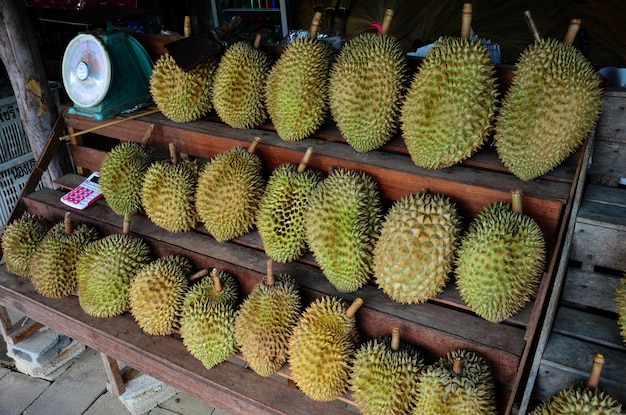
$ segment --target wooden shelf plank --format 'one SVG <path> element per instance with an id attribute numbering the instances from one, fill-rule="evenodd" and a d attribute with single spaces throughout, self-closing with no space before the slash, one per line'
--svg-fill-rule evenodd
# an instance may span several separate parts
<path id="1" fill-rule="evenodd" d="M 562 302 L 571 306 L 586 307 L 591 307 L 597 310 L 616 312 L 615 295 L 616 290 L 619 283 L 619 277 L 595 272 L 586 271 L 581 269 L 570 267 L 568 270 L 561 298 Z"/>

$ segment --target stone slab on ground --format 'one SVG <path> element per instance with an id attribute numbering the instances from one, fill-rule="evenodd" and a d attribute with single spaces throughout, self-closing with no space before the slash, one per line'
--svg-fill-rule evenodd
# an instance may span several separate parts
<path id="1" fill-rule="evenodd" d="M 50 382 L 42 379 L 36 378 L 17 372 L 6 369 L 1 370 L 6 373 L 0 379 L 0 414 L 5 415 L 22 415 L 43 392 L 50 386 Z M 50 414 L 55 412 L 30 412 L 28 413 L 42 415 L 45 413 Z M 60 414 L 65 412 L 56 412 Z"/>
<path id="2" fill-rule="evenodd" d="M 71 342 L 64 348 L 57 353 L 56 357 L 43 366 L 26 361 L 19 358 L 14 358 L 14 363 L 17 370 L 30 376 L 41 378 L 51 381 L 55 379 L 66 371 L 68 365 L 72 363 L 73 359 L 79 356 L 86 350 L 86 346 L 72 339 Z"/>
<path id="3" fill-rule="evenodd" d="M 97 398 L 97 400 L 93 404 L 83 415 L 132 415 L 125 406 L 116 395 L 110 392 L 108 392 Z"/>
<path id="4" fill-rule="evenodd" d="M 142 415 L 147 413 L 161 403 L 169 399 L 179 392 L 172 387 L 155 378 L 143 373 L 141 373 L 125 383 L 125 392 L 119 396 L 120 401 L 124 404 L 130 413 L 134 415 Z"/>
<path id="5" fill-rule="evenodd" d="M 15 360 L 19 359 L 33 367 L 43 367 L 49 363 L 58 356 L 58 354 L 72 342 L 72 339 L 60 333 L 48 328 L 44 327 L 25 339 L 16 344 L 7 344 L 7 355 Z"/>

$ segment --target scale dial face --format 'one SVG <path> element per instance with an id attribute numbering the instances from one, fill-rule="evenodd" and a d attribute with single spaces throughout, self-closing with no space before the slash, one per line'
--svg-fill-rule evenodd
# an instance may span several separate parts
<path id="1" fill-rule="evenodd" d="M 92 34 L 79 34 L 69 42 L 62 59 L 62 77 L 67 94 L 75 104 L 84 107 L 92 107 L 100 104 L 107 94 L 111 81 L 111 60 L 102 41 Z"/>

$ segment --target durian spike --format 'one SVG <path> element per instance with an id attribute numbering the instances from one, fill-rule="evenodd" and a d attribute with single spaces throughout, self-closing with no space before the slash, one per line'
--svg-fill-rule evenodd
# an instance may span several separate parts
<path id="1" fill-rule="evenodd" d="M 259 49 L 262 41 L 262 37 L 261 33 L 257 33 L 256 37 L 255 38 L 255 42 L 254 40 L 253 46 L 255 49 Z"/>
<path id="2" fill-rule="evenodd" d="M 148 147 L 152 137 L 155 128 L 155 124 L 150 124 L 143 137 L 140 143 L 141 148 L 145 149 Z"/>
<path id="3" fill-rule="evenodd" d="M 308 147 L 297 169 L 297 172 L 300 173 L 304 172 L 308 164 L 313 153 L 313 147 Z"/>
<path id="4" fill-rule="evenodd" d="M 213 278 L 214 286 L 215 291 L 219 293 L 220 292 L 222 292 L 223 288 L 222 282 L 221 281 L 219 277 L 219 271 L 215 268 L 214 268 L 211 273 L 211 277 Z"/>
<path id="5" fill-rule="evenodd" d="M 361 306 L 362 306 L 363 302 L 362 298 L 358 297 L 357 297 L 348 308 L 347 308 L 345 313 L 348 318 L 353 318 L 356 313 Z"/>
<path id="6" fill-rule="evenodd" d="M 522 214 L 523 212 L 523 200 L 522 202 L 523 193 L 521 189 L 515 189 L 511 191 L 512 207 L 512 211 L 518 213 Z"/>
<path id="7" fill-rule="evenodd" d="M 394 11 L 391 9 L 386 9 L 381 27 L 381 35 L 385 35 L 388 34 L 391 23 L 393 20 L 394 15 Z"/>
<path id="8" fill-rule="evenodd" d="M 539 33 L 529 10 L 526 10 L 524 13 L 525 18 L 532 35 L 536 41 L 540 41 L 541 37 Z"/>
<path id="9" fill-rule="evenodd" d="M 179 160 L 179 156 L 177 151 L 175 143 L 169 143 L 168 149 L 169 147 L 170 160 L 172 164 L 177 164 Z"/>
<path id="10" fill-rule="evenodd" d="M 391 339 L 391 350 L 396 351 L 398 351 L 400 347 L 400 331 L 398 327 L 394 327 L 392 330 Z"/>
<path id="11" fill-rule="evenodd" d="M 131 219 L 132 214 L 130 213 L 125 213 L 123 219 L 123 226 L 122 233 L 125 234 L 129 234 L 130 231 Z"/>
<path id="12" fill-rule="evenodd" d="M 597 390 L 599 384 L 601 372 L 603 368 L 604 362 L 604 358 L 602 354 L 596 354 L 596 356 L 594 357 L 592 366 L 587 384 L 587 387 L 592 390 Z"/>
<path id="13" fill-rule="evenodd" d="M 471 3 L 464 3 L 462 10 L 462 21 L 460 39 L 469 39 L 471 31 L 472 14 L 473 12 Z"/>
<path id="14" fill-rule="evenodd" d="M 65 234 L 68 235 L 72 234 L 73 230 L 72 222 L 71 218 L 71 214 L 70 212 L 66 212 L 64 216 Z"/>
<path id="15" fill-rule="evenodd" d="M 580 28 L 581 23 L 581 19 L 577 18 L 572 18 L 571 20 L 564 38 L 563 43 L 567 45 L 573 45 L 575 39 L 578 32 Z"/>
<path id="16" fill-rule="evenodd" d="M 453 364 L 453 372 L 458 375 L 462 375 L 463 371 L 463 362 L 461 358 L 456 358 Z"/>
<path id="17" fill-rule="evenodd" d="M 193 282 L 198 280 L 209 274 L 209 273 L 208 269 L 202 269 L 191 275 L 188 279 L 189 282 Z"/>
<path id="18" fill-rule="evenodd" d="M 322 15 L 322 13 L 318 11 L 314 15 L 311 25 L 310 30 L 310 35 L 309 35 L 311 39 L 315 39 L 317 36 L 319 29 L 321 21 Z"/>
<path id="19" fill-rule="evenodd" d="M 275 284 L 275 280 L 273 268 L 273 261 L 270 259 L 268 259 L 267 262 L 266 280 L 265 284 L 269 286 L 271 286 Z"/>
<path id="20" fill-rule="evenodd" d="M 186 15 L 184 18 L 184 29 L 183 33 L 185 38 L 187 38 L 191 36 L 191 19 L 189 15 Z"/>
<path id="21" fill-rule="evenodd" d="M 247 149 L 248 153 L 253 154 L 256 152 L 257 148 L 260 143 L 261 140 L 260 137 L 254 137 L 253 141 Z"/>

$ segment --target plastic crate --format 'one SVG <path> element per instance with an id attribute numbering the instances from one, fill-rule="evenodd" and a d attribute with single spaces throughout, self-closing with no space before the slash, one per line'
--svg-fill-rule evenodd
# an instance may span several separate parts
<path id="1" fill-rule="evenodd" d="M 22 125 L 16 100 L 14 96 L 0 99 L 0 164 L 4 163 L 27 154 L 31 152 L 31 148 Z"/>
<path id="2" fill-rule="evenodd" d="M 0 228 L 4 227 L 14 207 L 17 203 L 20 197 L 22 190 L 32 171 L 35 163 L 32 153 L 28 153 L 22 156 L 5 163 L 0 163 L 0 190 L 2 194 L 0 196 Z"/>

